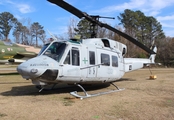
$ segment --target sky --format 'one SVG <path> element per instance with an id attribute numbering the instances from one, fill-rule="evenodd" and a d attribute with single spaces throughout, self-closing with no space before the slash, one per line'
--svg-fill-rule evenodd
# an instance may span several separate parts
<path id="1" fill-rule="evenodd" d="M 145 14 L 147 16 L 152 16 L 157 19 L 157 21 L 161 23 L 163 31 L 164 31 L 165 35 L 170 37 L 174 37 L 174 0 L 106 0 L 64 0 L 67 2 L 80 10 L 89 14 L 90 15 L 98 15 L 108 17 L 115 17 L 115 19 L 114 20 L 108 19 L 103 19 L 100 21 L 105 21 L 106 23 L 111 25 L 114 26 L 118 25 L 121 22 L 116 18 L 121 14 L 119 13 L 123 13 L 125 9 L 129 9 L 134 11 L 139 10 Z M 70 25 L 70 20 L 73 19 L 77 21 L 79 21 L 79 19 L 70 13 L 63 9 L 58 6 L 51 3 L 46 0 L 0 0 L 0 13 L 5 12 L 9 12 L 14 15 L 17 19 L 25 25 L 27 22 L 25 21 L 31 21 L 31 23 L 36 22 L 43 26 L 45 31 L 49 30 L 51 33 L 59 36 L 67 35 L 68 27 L 69 23 Z M 50 37 L 47 31 L 47 38 L 49 38 Z"/>

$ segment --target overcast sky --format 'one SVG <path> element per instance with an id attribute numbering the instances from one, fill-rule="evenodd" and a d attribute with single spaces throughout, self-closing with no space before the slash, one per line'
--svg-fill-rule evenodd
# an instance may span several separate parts
<path id="1" fill-rule="evenodd" d="M 106 0 L 73 0 L 64 0 L 84 12 L 86 12 L 91 15 L 97 15 L 109 17 L 114 17 L 117 19 L 113 20 L 105 20 L 107 19 L 102 20 L 114 26 L 119 24 L 120 23 L 117 18 L 117 17 L 121 13 L 123 13 L 125 9 L 138 10 L 142 12 L 147 16 L 152 16 L 158 20 L 161 24 L 163 28 L 164 32 L 166 36 L 174 37 L 174 0 Z M 54 34 L 58 35 L 62 35 L 67 33 L 67 27 L 71 18 L 78 20 L 80 20 L 78 18 L 74 16 L 70 13 L 59 7 L 50 3 L 46 0 L 0 0 L 0 13 L 3 12 L 9 12 L 15 16 L 19 21 L 24 21 L 24 17 L 26 19 L 30 19 L 32 23 L 34 22 L 38 22 L 43 26 L 45 30 L 48 30 Z"/>

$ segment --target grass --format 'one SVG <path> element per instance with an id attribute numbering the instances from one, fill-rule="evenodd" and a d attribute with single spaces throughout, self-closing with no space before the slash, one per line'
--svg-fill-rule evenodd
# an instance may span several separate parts
<path id="1" fill-rule="evenodd" d="M 72 106 L 74 102 L 75 104 L 75 101 L 74 101 L 76 98 L 65 97 L 64 99 L 63 97 L 63 105 L 66 106 Z"/>
<path id="2" fill-rule="evenodd" d="M 161 119 L 174 120 L 174 95 L 173 97 L 174 85 L 173 79 L 174 77 L 174 69 L 153 69 L 153 73 L 157 75 L 157 80 L 147 80 L 150 74 L 148 70 L 144 69 L 133 72 L 128 73 L 124 76 L 122 80 L 114 83 L 121 88 L 125 88 L 125 90 L 120 92 L 113 93 L 85 99 L 81 100 L 69 95 L 69 92 L 74 91 L 75 87 L 70 88 L 58 89 L 60 88 L 64 87 L 57 84 L 58 90 L 50 91 L 44 91 L 38 94 L 38 90 L 32 85 L 31 81 L 27 81 L 23 79 L 20 75 L 16 74 L 4 74 L 0 79 L 0 106 L 2 111 L 0 111 L 0 119 L 8 119 L 29 120 L 37 118 L 38 119 L 69 120 L 76 120 L 80 119 L 87 120 L 157 120 Z M 95 92 L 100 92 L 105 91 L 109 89 L 113 89 L 113 86 L 98 87 L 98 88 L 90 86 L 86 88 L 88 88 L 88 93 Z"/>
<path id="3" fill-rule="evenodd" d="M 2 113 L 0 113 L 0 118 L 3 117 L 8 116 L 6 114 Z"/>
<path id="4" fill-rule="evenodd" d="M 6 64 L 0 64 L 0 68 L 15 68 L 19 65 L 18 64 L 14 64 L 13 66 L 13 64 L 9 64 L 5 65 Z"/>

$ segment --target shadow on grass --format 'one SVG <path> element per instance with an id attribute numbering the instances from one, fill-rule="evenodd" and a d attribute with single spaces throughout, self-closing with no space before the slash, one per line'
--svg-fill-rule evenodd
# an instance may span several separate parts
<path id="1" fill-rule="evenodd" d="M 39 89 L 38 89 L 33 85 L 22 86 L 12 87 L 13 88 L 9 91 L 4 92 L 0 93 L 1 95 L 6 96 L 29 96 L 44 95 L 55 94 L 68 93 L 74 91 L 82 92 L 82 90 L 78 87 L 74 85 L 61 84 L 57 84 L 55 88 L 51 89 L 51 87 L 47 88 L 41 92 L 39 92 Z M 87 92 L 92 91 L 98 90 L 109 87 L 111 85 L 108 83 L 104 83 L 106 84 L 101 84 L 87 85 L 83 85 L 83 86 Z"/>
<path id="2" fill-rule="evenodd" d="M 61 83 L 62 84 L 58 84 L 52 89 L 51 90 L 52 86 L 47 86 L 43 91 L 39 92 L 39 89 L 34 85 L 20 86 L 22 85 L 18 86 L 12 87 L 13 88 L 9 91 L 4 92 L 0 93 L 1 95 L 6 96 L 23 96 L 27 95 L 26 96 L 30 95 L 34 96 L 35 95 L 44 95 L 55 94 L 68 93 L 74 91 L 82 92 L 82 90 L 78 87 L 74 85 L 69 85 Z M 92 91 L 97 92 L 97 90 L 103 91 L 102 92 L 109 90 L 112 90 L 116 88 L 112 86 L 112 88 L 106 88 L 110 86 L 110 83 L 102 83 L 100 84 L 94 84 L 86 85 L 82 85 L 87 92 L 88 92 Z M 122 78 L 114 83 L 118 84 L 117 83 L 117 82 L 128 81 L 137 81 L 134 79 L 126 78 Z M 10 75 L 15 75 L 13 74 L 7 74 Z M 99 90 L 101 89 L 102 89 L 104 90 Z M 17 74 L 19 73 L 14 73 Z"/>
<path id="3" fill-rule="evenodd" d="M 136 79 L 128 78 L 122 78 L 118 80 L 115 82 L 127 81 L 136 81 Z"/>

